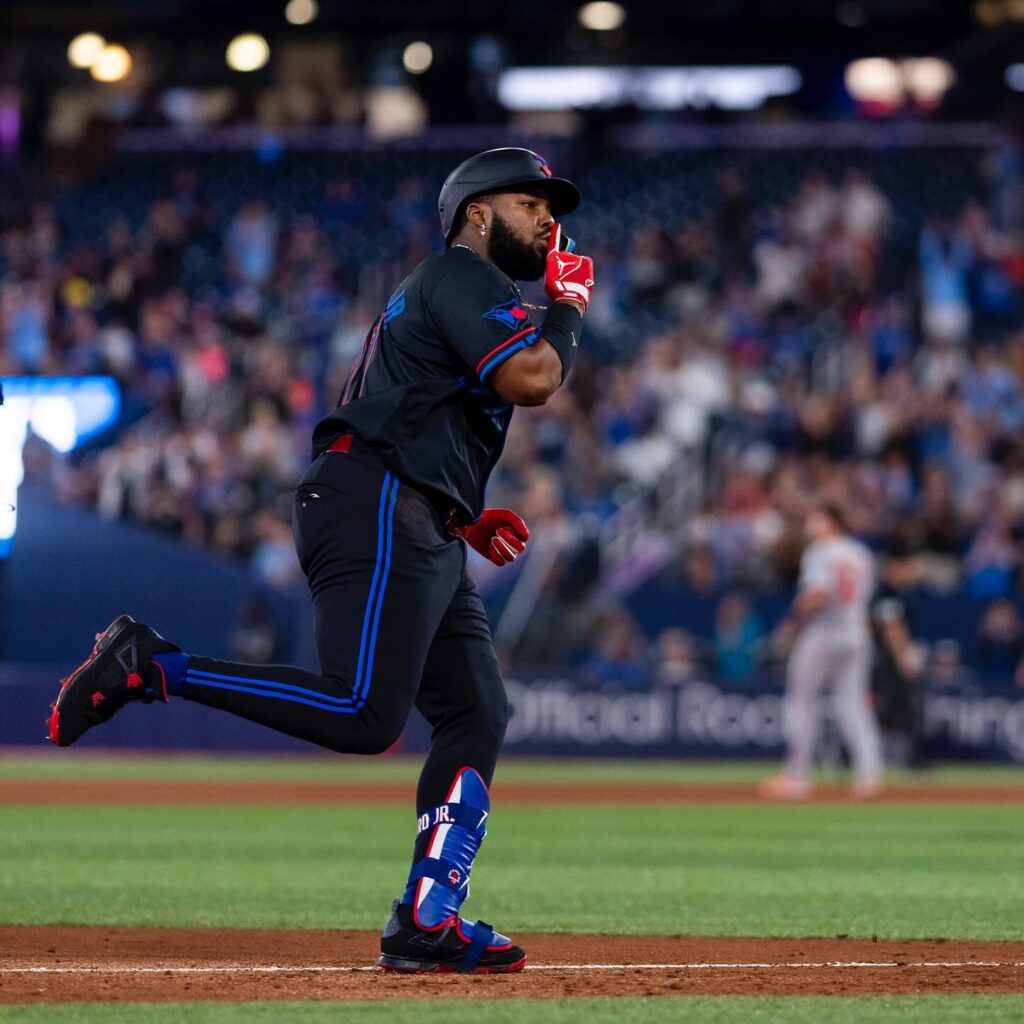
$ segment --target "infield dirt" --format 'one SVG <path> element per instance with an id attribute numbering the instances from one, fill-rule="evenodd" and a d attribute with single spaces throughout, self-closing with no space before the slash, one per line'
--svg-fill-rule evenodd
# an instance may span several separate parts
<path id="1" fill-rule="evenodd" d="M 159 929 L 19 926 L 0 928 L 0 1003 L 135 1001 L 442 998 L 558 998 L 586 996 L 733 995 L 802 994 L 833 995 L 924 993 L 1024 993 L 1024 943 L 927 940 L 903 942 L 836 939 L 580 936 L 542 934 L 517 936 L 529 953 L 531 967 L 515 976 L 402 976 L 374 970 L 378 935 L 371 932 Z"/>

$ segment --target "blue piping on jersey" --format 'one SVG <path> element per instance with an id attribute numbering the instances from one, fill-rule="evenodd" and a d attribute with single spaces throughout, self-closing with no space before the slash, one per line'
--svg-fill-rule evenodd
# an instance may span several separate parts
<path id="1" fill-rule="evenodd" d="M 501 352 L 497 355 L 482 368 L 479 375 L 479 380 L 484 381 L 488 375 L 492 370 L 514 354 L 532 344 L 539 335 L 535 334 L 526 339 L 520 341 Z"/>

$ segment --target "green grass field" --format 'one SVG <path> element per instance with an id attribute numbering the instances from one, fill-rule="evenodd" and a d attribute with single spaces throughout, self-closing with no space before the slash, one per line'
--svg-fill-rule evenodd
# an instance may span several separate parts
<path id="1" fill-rule="evenodd" d="M 750 806 L 497 809 L 475 873 L 472 905 L 512 930 L 715 935 L 831 935 L 1024 939 L 1020 901 L 1024 816 L 1014 807 L 843 806 Z M 412 836 L 410 813 L 391 807 L 263 807 L 61 808 L 7 807 L 0 809 L 0 905 L 5 923 L 69 923 L 255 927 L 374 928 L 381 924 L 407 870 Z"/>
<path id="2" fill-rule="evenodd" d="M 505 930 L 650 934 L 926 937 L 1024 940 L 1024 815 L 1018 805 L 790 805 L 506 807 L 497 804 L 476 872 L 467 914 L 483 914 Z M 407 870 L 414 824 L 410 808 L 388 807 L 62 807 L 0 806 L 0 924 L 107 924 L 310 928 L 379 928 Z M 551 1024 L 612 1020 L 801 1021 L 950 1021 L 1024 1021 L 1024 998 L 930 997 L 915 998 L 582 1000 L 543 1005 Z M 405 761 L 112 759 L 59 756 L 0 760 L 0 779 L 81 777 L 130 778 L 413 779 L 416 767 Z M 226 1024 L 236 1021 L 375 1021 L 404 1016 L 401 1005 L 343 1004 L 293 1006 L 277 1003 L 259 1006 L 205 1004 L 146 1008 L 146 1021 Z M 763 776 L 769 766 L 524 762 L 503 767 L 504 779 L 746 781 Z M 138 1020 L 129 1007 L 0 1007 L 0 1023 Z M 933 773 L 924 782 L 1024 785 L 1022 769 L 951 769 Z M 530 1020 L 526 1003 L 487 1005 L 487 1021 Z M 451 1020 L 441 1003 L 417 1003 L 416 1021 Z"/>
<path id="3" fill-rule="evenodd" d="M 541 1020 L 548 1024 L 636 1024 L 678 1024 L 682 1021 L 704 1024 L 819 1024 L 826 1019 L 832 1024 L 1018 1024 L 1024 1017 L 1024 996 L 894 996 L 866 998 L 836 997 L 682 997 L 655 999 L 577 999 L 560 1002 L 523 1000 L 458 1002 L 454 1001 L 391 1001 L 380 1003 L 317 1003 L 165 1004 L 85 1005 L 0 1007 L 0 1024 L 137 1024 L 144 1020 L 148 1024 L 387 1024 L 414 1020 L 418 1024 L 449 1024 L 470 1012 L 473 1018 L 491 1024 L 521 1024 Z"/>

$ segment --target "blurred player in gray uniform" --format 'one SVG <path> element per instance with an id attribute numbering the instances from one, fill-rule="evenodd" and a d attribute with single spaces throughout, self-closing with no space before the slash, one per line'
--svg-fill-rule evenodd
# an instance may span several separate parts
<path id="1" fill-rule="evenodd" d="M 861 798 L 876 795 L 881 788 L 881 747 L 878 726 L 870 704 L 870 677 L 873 643 L 869 620 L 869 607 L 875 587 L 874 557 L 866 547 L 849 535 L 840 509 L 824 502 L 811 510 L 805 528 L 809 543 L 802 557 L 798 594 L 792 609 L 793 624 L 798 631 L 787 668 L 785 714 L 788 752 L 783 774 L 763 784 L 760 791 L 767 796 L 794 799 L 808 798 L 812 791 L 810 773 L 822 719 L 822 695 L 829 688 L 832 692 L 837 723 L 854 768 L 853 794 Z"/>

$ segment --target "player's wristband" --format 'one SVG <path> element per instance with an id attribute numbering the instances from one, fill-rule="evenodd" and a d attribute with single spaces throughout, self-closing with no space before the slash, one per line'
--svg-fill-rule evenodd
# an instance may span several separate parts
<path id="1" fill-rule="evenodd" d="M 557 352 L 562 364 L 562 382 L 566 379 L 570 371 L 576 355 L 583 317 L 574 306 L 566 302 L 554 302 L 549 308 L 540 334 Z"/>

